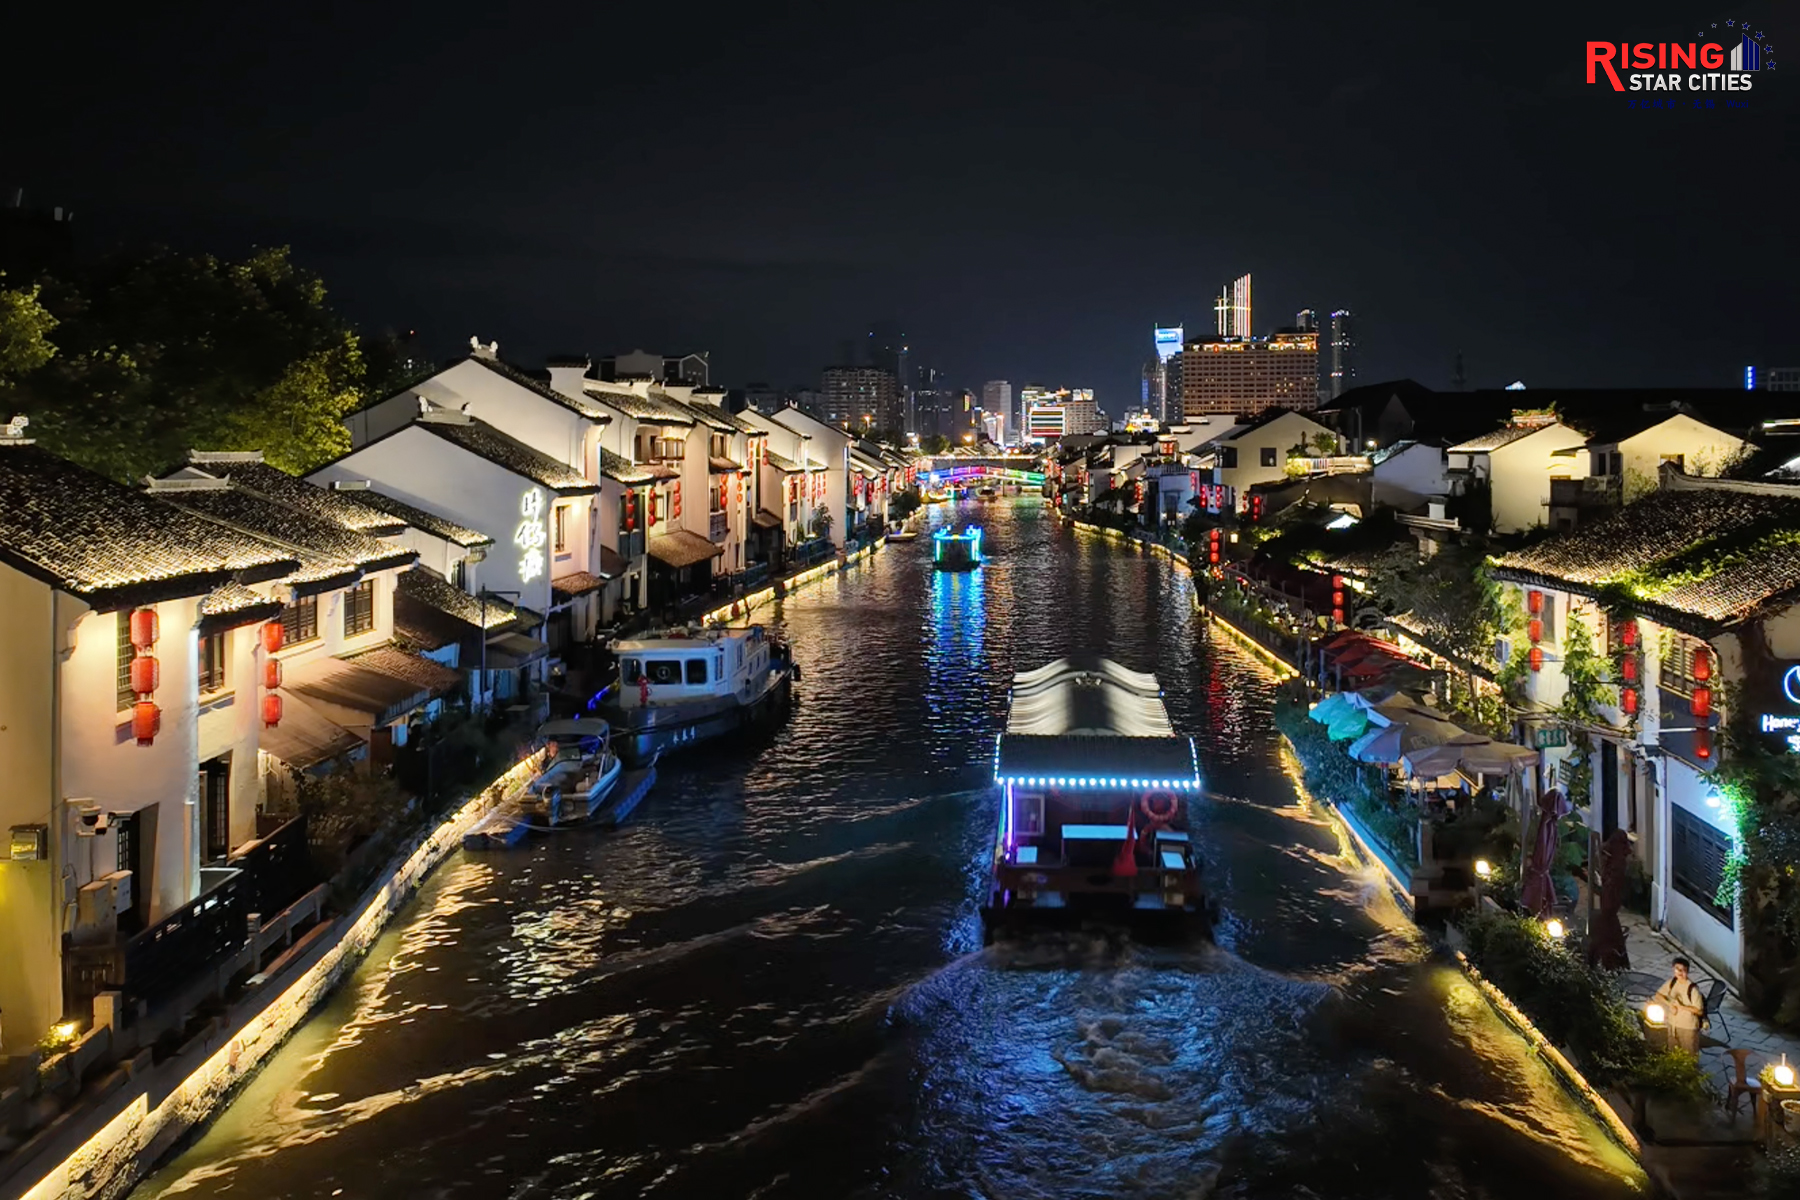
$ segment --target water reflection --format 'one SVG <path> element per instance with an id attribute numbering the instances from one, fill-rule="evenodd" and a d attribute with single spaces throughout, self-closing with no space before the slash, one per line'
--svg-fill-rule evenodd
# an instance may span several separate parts
<path id="1" fill-rule="evenodd" d="M 1452 972 L 1439 968 L 1373 876 L 1358 869 L 1334 830 L 1299 800 L 1269 726 L 1270 681 L 1253 662 L 1194 623 L 1185 579 L 1166 562 L 1057 525 L 1034 499 L 944 506 L 929 521 L 983 524 L 991 557 L 978 573 L 934 573 L 925 541 L 900 546 L 790 599 L 777 613 L 805 670 L 794 716 L 765 746 L 709 749 L 670 770 L 637 822 L 616 834 L 558 834 L 516 854 L 456 859 L 437 874 L 342 992 L 275 1059 L 228 1114 L 143 1189 L 143 1196 L 372 1197 L 1461 1196 L 1632 1195 L 1641 1181 Z M 988 771 L 1008 673 L 1084 649 L 1160 674 L 1176 724 L 1198 735 L 1209 794 L 1195 821 L 1225 913 L 1218 946 L 1153 950 L 1097 935 L 1065 935 L 981 951 L 975 907 L 994 818 Z"/>

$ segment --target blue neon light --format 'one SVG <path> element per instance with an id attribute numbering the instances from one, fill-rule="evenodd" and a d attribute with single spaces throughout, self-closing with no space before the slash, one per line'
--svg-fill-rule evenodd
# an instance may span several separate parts
<path id="1" fill-rule="evenodd" d="M 1744 386 L 1745 390 L 1756 390 L 1756 367 L 1753 365 L 1749 365 L 1744 368 Z"/>

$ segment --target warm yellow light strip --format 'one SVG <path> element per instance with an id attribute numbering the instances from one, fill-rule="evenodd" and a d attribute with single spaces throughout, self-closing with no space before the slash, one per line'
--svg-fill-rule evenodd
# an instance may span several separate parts
<path id="1" fill-rule="evenodd" d="M 241 1029 L 175 1087 L 153 1111 L 142 1091 L 106 1125 L 29 1190 L 20 1200 L 61 1200 L 65 1197 L 112 1193 L 131 1181 L 111 1179 L 110 1172 L 149 1167 L 144 1153 L 172 1125 L 183 1131 L 208 1118 L 216 1106 L 298 1027 L 353 966 L 430 871 L 461 843 L 462 835 L 499 802 L 523 787 L 537 772 L 537 758 L 528 755 L 433 829 L 411 852 L 311 968 L 245 1022 Z"/>

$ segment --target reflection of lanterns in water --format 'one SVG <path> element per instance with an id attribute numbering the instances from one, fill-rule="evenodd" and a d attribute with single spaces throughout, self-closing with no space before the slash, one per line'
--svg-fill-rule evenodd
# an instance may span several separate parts
<path id="1" fill-rule="evenodd" d="M 1653 1027 L 1662 1027 L 1666 1022 L 1667 1014 L 1663 1005 L 1653 1002 L 1646 1005 L 1644 1012 L 1646 1023 Z"/>
<path id="2" fill-rule="evenodd" d="M 1545 922 L 1544 927 L 1549 937 L 1555 940 L 1559 940 L 1563 938 L 1566 932 L 1563 924 L 1558 918 L 1551 918 Z"/>

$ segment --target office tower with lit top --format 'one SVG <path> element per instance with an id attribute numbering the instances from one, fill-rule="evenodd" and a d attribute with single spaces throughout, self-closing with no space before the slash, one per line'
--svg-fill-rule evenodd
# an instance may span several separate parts
<path id="1" fill-rule="evenodd" d="M 1182 413 L 1187 417 L 1215 414 L 1255 415 L 1271 407 L 1305 410 L 1315 409 L 1318 401 L 1318 333 L 1286 328 L 1266 337 L 1205 337 L 1188 340 L 1178 361 L 1179 371 L 1171 373 L 1173 386 L 1178 386 Z"/>
<path id="2" fill-rule="evenodd" d="M 1353 313 L 1340 309 L 1330 313 L 1329 338 L 1329 369 L 1328 391 L 1332 399 L 1355 386 L 1356 343 L 1354 334 Z"/>
<path id="3" fill-rule="evenodd" d="M 1016 440 L 1020 427 L 1013 401 L 1013 388 L 1007 380 L 991 380 L 984 383 L 982 390 L 982 409 L 989 414 L 999 414 L 1002 418 L 1002 437 L 1000 441 Z"/>
<path id="4" fill-rule="evenodd" d="M 1251 274 L 1246 274 L 1225 285 L 1215 304 L 1215 319 L 1217 335 L 1222 338 L 1247 338 L 1253 336 L 1252 319 Z"/>

